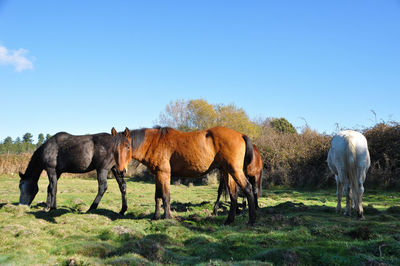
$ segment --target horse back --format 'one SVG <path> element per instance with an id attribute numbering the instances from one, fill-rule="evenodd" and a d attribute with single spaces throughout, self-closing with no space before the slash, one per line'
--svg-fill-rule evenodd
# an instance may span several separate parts
<path id="1" fill-rule="evenodd" d="M 43 159 L 46 166 L 52 168 L 56 168 L 58 172 L 65 172 L 78 173 L 87 172 L 95 169 L 101 167 L 101 164 L 105 164 L 113 158 L 110 156 L 111 140 L 111 135 L 105 133 L 90 135 L 75 136 L 64 132 L 61 132 L 49 139 L 45 144 L 43 155 Z"/>
<path id="2" fill-rule="evenodd" d="M 231 167 L 238 169 L 244 169 L 245 165 L 245 159 L 248 158 L 246 165 L 252 161 L 253 152 L 252 149 L 252 144 L 249 138 L 241 133 L 232 129 L 224 127 L 219 127 L 210 128 L 208 131 L 213 137 L 215 148 L 218 152 L 220 158 Z"/>
<path id="3" fill-rule="evenodd" d="M 170 171 L 173 176 L 199 176 L 217 167 L 243 169 L 246 149 L 245 141 L 242 134 L 229 128 L 221 127 L 216 127 L 211 129 L 188 132 L 182 132 L 171 128 L 165 129 L 147 129 L 145 140 L 135 153 L 141 162 L 148 166 L 154 171 L 161 170 Z"/>
<path id="4" fill-rule="evenodd" d="M 177 130 L 169 129 L 167 133 L 165 132 L 158 140 L 156 145 L 152 145 L 154 149 L 151 154 L 153 161 L 164 162 L 166 167 L 169 167 L 173 176 L 182 176 L 191 177 L 198 176 L 210 170 L 217 154 L 213 139 L 206 130 L 195 131 L 191 132 L 182 132 Z"/>
<path id="5" fill-rule="evenodd" d="M 370 159 L 369 155 L 367 142 L 365 138 L 361 133 L 350 130 L 340 132 L 332 138 L 331 145 L 328 155 L 328 164 L 332 172 L 337 175 L 339 171 L 343 173 L 355 172 L 357 168 L 368 169 L 370 165 Z"/>

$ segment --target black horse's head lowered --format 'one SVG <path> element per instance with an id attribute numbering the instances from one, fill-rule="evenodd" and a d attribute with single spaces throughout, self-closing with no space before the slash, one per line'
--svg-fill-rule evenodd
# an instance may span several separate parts
<path id="1" fill-rule="evenodd" d="M 20 192 L 20 196 L 19 203 L 22 205 L 30 205 L 33 200 L 38 192 L 39 189 L 38 186 L 37 180 L 32 179 L 28 179 L 23 173 L 19 172 L 20 178 L 20 182 L 19 186 Z"/>
<path id="2" fill-rule="evenodd" d="M 66 172 L 71 173 L 85 173 L 93 170 L 97 170 L 97 176 L 99 187 L 99 191 L 90 209 L 95 209 L 99 203 L 107 187 L 107 174 L 113 168 L 114 175 L 118 172 L 117 180 L 123 196 L 123 206 L 122 210 L 126 210 L 125 190 L 123 189 L 125 185 L 123 178 L 124 169 L 126 169 L 131 159 L 131 144 L 130 131 L 126 128 L 124 132 L 118 133 L 113 127 L 111 131 L 112 134 L 102 133 L 90 135 L 75 136 L 64 132 L 57 133 L 38 148 L 34 153 L 31 158 L 25 173 L 19 173 L 21 178 L 19 183 L 20 193 L 20 198 L 19 203 L 23 205 L 30 205 L 38 192 L 38 182 L 40 175 L 43 170 L 48 173 L 49 181 L 46 209 L 56 209 L 56 203 L 57 182 L 61 174 Z"/>

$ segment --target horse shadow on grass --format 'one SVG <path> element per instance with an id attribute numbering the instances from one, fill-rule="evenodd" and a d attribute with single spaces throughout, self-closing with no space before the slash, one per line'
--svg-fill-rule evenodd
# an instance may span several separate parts
<path id="1" fill-rule="evenodd" d="M 66 206 L 62 206 L 56 209 L 53 209 L 49 211 L 44 210 L 45 203 L 39 203 L 30 207 L 32 208 L 26 213 L 34 215 L 37 219 L 41 219 L 47 221 L 51 223 L 57 223 L 56 218 L 68 213 L 73 213 L 85 215 L 92 214 L 101 215 L 113 221 L 121 219 L 141 220 L 142 219 L 152 219 L 154 213 L 144 213 L 136 214 L 129 212 L 124 215 L 119 214 L 119 213 L 109 209 L 97 208 L 97 209 L 84 212 L 80 210 Z M 182 203 L 174 201 L 171 205 L 171 209 L 177 212 L 186 212 L 191 210 L 196 207 L 200 207 L 210 203 L 211 202 L 205 201 L 198 203 Z M 8 203 L 1 203 L 0 208 L 6 205 Z M 18 202 L 12 205 L 18 205 Z"/>
<path id="2" fill-rule="evenodd" d="M 95 214 L 104 216 L 113 221 L 120 219 L 134 219 L 135 217 L 131 214 L 122 215 L 117 212 L 111 210 L 99 208 L 94 210 L 87 211 L 85 212 L 78 209 L 65 206 L 62 206 L 56 209 L 53 209 L 49 211 L 45 211 L 44 208 L 46 206 L 45 203 L 38 203 L 38 204 L 31 206 L 31 211 L 27 212 L 28 214 L 32 214 L 38 219 L 42 219 L 52 223 L 57 223 L 55 219 L 56 218 L 68 213 L 72 213 L 84 215 L 87 214 Z"/>
<path id="3" fill-rule="evenodd" d="M 178 212 L 185 212 L 193 210 L 193 208 L 198 207 L 202 207 L 210 203 L 209 201 L 204 201 L 200 203 L 190 203 L 192 202 L 183 203 L 175 201 L 174 200 L 171 204 L 171 210 Z"/>
<path id="4" fill-rule="evenodd" d="M 67 213 L 69 213 L 74 212 L 69 208 L 62 208 L 64 207 L 53 210 L 47 211 L 43 210 L 35 211 L 30 211 L 26 213 L 34 215 L 37 219 L 41 219 L 46 221 L 52 223 L 56 224 L 58 222 L 54 219 L 57 217 L 59 217 Z"/>
<path id="5" fill-rule="evenodd" d="M 4 206 L 8 204 L 6 203 L 0 203 L 0 209 L 4 207 Z"/>
<path id="6" fill-rule="evenodd" d="M 264 226 L 268 225 L 281 227 L 282 226 L 295 226 L 306 225 L 310 223 L 309 219 L 314 220 L 312 217 L 316 217 L 316 221 L 322 217 L 335 220 L 343 218 L 358 221 L 356 215 L 354 214 L 350 217 L 344 217 L 343 214 L 336 214 L 336 207 L 331 207 L 324 205 L 306 205 L 302 203 L 297 203 L 288 201 L 274 206 L 265 207 L 257 209 L 257 217 L 255 226 Z M 178 216 L 174 218 L 183 224 L 182 225 L 191 230 L 202 232 L 211 232 L 219 226 L 223 225 L 228 214 L 229 210 L 229 202 L 221 202 L 220 207 L 216 216 L 209 215 L 204 217 L 197 214 L 192 214 L 185 217 Z M 384 212 L 378 210 L 372 206 L 365 206 L 364 209 L 365 214 L 369 216 L 370 220 L 377 219 L 382 219 L 386 217 Z M 237 212 L 236 218 L 241 217 L 245 217 L 247 220 L 248 213 L 248 209 L 243 209 L 239 212 Z M 230 226 L 236 226 L 243 222 L 236 219 Z M 304 218 L 307 216 L 311 218 Z"/>

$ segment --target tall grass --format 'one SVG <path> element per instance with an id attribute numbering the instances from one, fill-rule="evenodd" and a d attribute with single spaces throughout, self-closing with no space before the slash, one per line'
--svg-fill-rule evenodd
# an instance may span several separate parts
<path id="1" fill-rule="evenodd" d="M 24 172 L 29 162 L 30 158 L 33 155 L 30 153 L 25 153 L 21 154 L 0 154 L 0 174 L 6 175 L 5 174 L 13 176 L 14 175 L 18 175 L 18 171 Z"/>

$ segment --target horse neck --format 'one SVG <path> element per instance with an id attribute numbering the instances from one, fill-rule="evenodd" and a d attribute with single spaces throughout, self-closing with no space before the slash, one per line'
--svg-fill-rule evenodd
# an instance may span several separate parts
<path id="1" fill-rule="evenodd" d="M 143 161 L 145 158 L 151 145 L 152 141 L 154 137 L 152 133 L 153 129 L 138 129 L 140 130 L 135 130 L 131 131 L 132 143 L 133 141 L 132 150 L 132 158 L 139 161 Z"/>
<path id="2" fill-rule="evenodd" d="M 27 168 L 26 169 L 24 176 L 31 180 L 38 180 L 43 169 L 42 163 L 40 158 L 41 156 L 42 151 L 41 147 L 35 151 L 30 160 Z"/>

